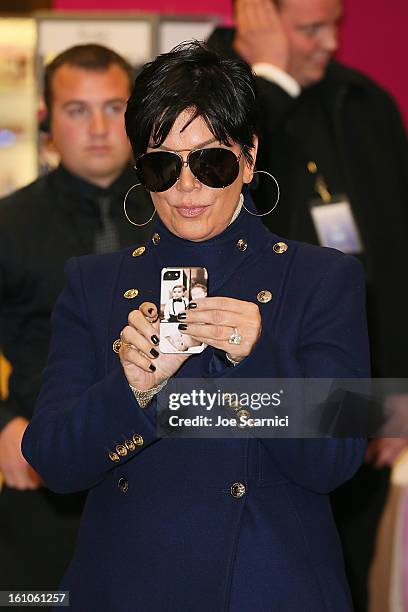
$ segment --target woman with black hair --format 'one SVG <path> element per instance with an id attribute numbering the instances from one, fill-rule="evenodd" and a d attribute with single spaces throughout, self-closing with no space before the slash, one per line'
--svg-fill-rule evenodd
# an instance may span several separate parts
<path id="1" fill-rule="evenodd" d="M 352 610 L 338 540 L 327 494 L 353 475 L 363 458 L 366 443 L 360 439 L 281 439 L 267 438 L 185 439 L 159 438 L 156 428 L 157 397 L 168 381 L 186 378 L 286 378 L 365 377 L 369 374 L 363 275 L 357 261 L 336 251 L 283 240 L 264 228 L 248 195 L 243 196 L 243 187 L 252 180 L 257 149 L 257 105 L 251 69 L 239 61 L 223 59 L 198 42 L 179 46 L 145 66 L 137 78 L 126 112 L 126 127 L 134 152 L 139 181 L 151 194 L 158 217 L 151 242 L 113 254 L 75 259 L 67 267 L 67 285 L 54 312 L 54 336 L 37 411 L 24 437 L 23 452 L 48 485 L 59 492 L 89 489 L 75 556 L 61 586 L 70 592 L 71 610 L 200 612 L 343 611 Z M 160 270 L 165 267 L 203 266 L 208 270 L 210 295 L 196 300 L 180 316 L 179 332 L 208 346 L 199 354 L 163 354 L 159 347 Z"/>

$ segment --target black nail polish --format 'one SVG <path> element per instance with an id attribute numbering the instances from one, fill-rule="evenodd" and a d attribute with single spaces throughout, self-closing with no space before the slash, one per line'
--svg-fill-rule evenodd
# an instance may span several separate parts
<path id="1" fill-rule="evenodd" d="M 150 363 L 149 368 L 152 372 L 155 372 L 156 371 L 156 367 L 152 364 L 151 365 Z"/>
<path id="2" fill-rule="evenodd" d="M 194 302 L 190 302 L 188 306 L 189 309 L 192 309 L 197 308 L 197 304 Z"/>
<path id="3" fill-rule="evenodd" d="M 155 358 L 157 358 L 159 356 L 159 352 L 155 349 L 153 347 L 150 351 L 150 354 Z"/>
<path id="4" fill-rule="evenodd" d="M 159 343 L 159 337 L 158 339 L 157 335 L 152 335 L 151 338 L 151 342 L 152 340 L 153 344 L 158 345 Z"/>
<path id="5" fill-rule="evenodd" d="M 177 317 L 179 320 L 183 320 L 186 319 L 186 313 L 184 312 L 182 312 L 178 314 Z"/>
<path id="6" fill-rule="evenodd" d="M 188 328 L 187 324 L 184 324 L 182 323 L 178 325 L 178 330 L 187 330 L 187 326 Z"/>

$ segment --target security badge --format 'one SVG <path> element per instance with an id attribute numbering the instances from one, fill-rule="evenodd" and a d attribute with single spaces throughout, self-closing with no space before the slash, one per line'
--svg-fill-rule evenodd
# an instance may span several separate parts
<path id="1" fill-rule="evenodd" d="M 321 246 L 334 248 L 348 254 L 358 254 L 363 253 L 364 249 L 358 226 L 354 217 L 351 206 L 347 196 L 342 194 L 333 196 L 328 190 L 325 182 L 321 175 L 316 175 L 315 188 L 320 197 L 310 202 L 310 210 L 313 223 L 319 242 Z M 317 168 L 313 162 L 309 162 L 308 167 L 309 172 L 313 173 L 317 172 Z"/>

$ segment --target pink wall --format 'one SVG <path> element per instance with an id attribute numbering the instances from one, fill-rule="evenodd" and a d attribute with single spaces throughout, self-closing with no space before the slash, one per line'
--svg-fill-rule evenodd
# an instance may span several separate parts
<path id="1" fill-rule="evenodd" d="M 347 64 L 363 71 L 391 92 L 396 99 L 408 125 L 408 81 L 406 63 L 408 52 L 407 38 L 408 10 L 408 0 L 343 0 L 345 9 L 345 17 L 341 33 L 342 46 L 338 57 Z M 170 13 L 209 13 L 218 14 L 226 22 L 231 21 L 231 0 L 159 0 L 54 0 L 55 9 L 72 10 L 143 10 Z"/>
<path id="2" fill-rule="evenodd" d="M 345 13 L 341 34 L 341 48 L 338 56 L 341 61 L 366 73 L 394 95 L 405 118 L 408 127 L 408 72 L 406 66 L 408 54 L 407 30 L 408 20 L 408 0 L 343 0 Z"/>
<path id="3" fill-rule="evenodd" d="M 123 9 L 136 11 L 143 10 L 152 12 L 177 13 L 202 14 L 211 13 L 219 15 L 224 19 L 230 19 L 231 9 L 231 0 L 124 0 L 54 0 L 53 5 L 56 9 L 71 10 L 121 10 Z"/>

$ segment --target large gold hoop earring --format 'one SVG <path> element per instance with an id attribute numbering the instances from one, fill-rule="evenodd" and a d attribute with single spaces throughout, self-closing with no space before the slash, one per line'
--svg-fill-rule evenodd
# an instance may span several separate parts
<path id="1" fill-rule="evenodd" d="M 155 208 L 153 204 L 154 209 L 153 213 L 149 219 L 145 222 L 140 224 L 135 222 L 131 220 L 127 213 L 126 206 L 126 204 L 127 198 L 130 192 L 135 188 L 139 186 L 141 186 L 141 182 L 130 187 L 127 192 L 124 198 L 123 204 L 123 208 L 125 216 L 129 223 L 133 224 L 134 226 L 141 227 L 145 226 L 151 222 L 156 213 L 156 209 Z"/>
<path id="2" fill-rule="evenodd" d="M 272 174 L 267 171 L 262 170 L 258 170 L 253 173 L 253 175 L 261 173 L 265 174 L 272 178 L 276 185 L 277 189 L 277 197 L 276 201 L 274 205 L 268 212 L 259 214 L 253 212 L 247 209 L 244 204 L 242 205 L 245 210 L 247 213 L 257 217 L 262 217 L 267 215 L 273 212 L 277 206 L 280 198 L 280 188 L 277 180 Z"/>

